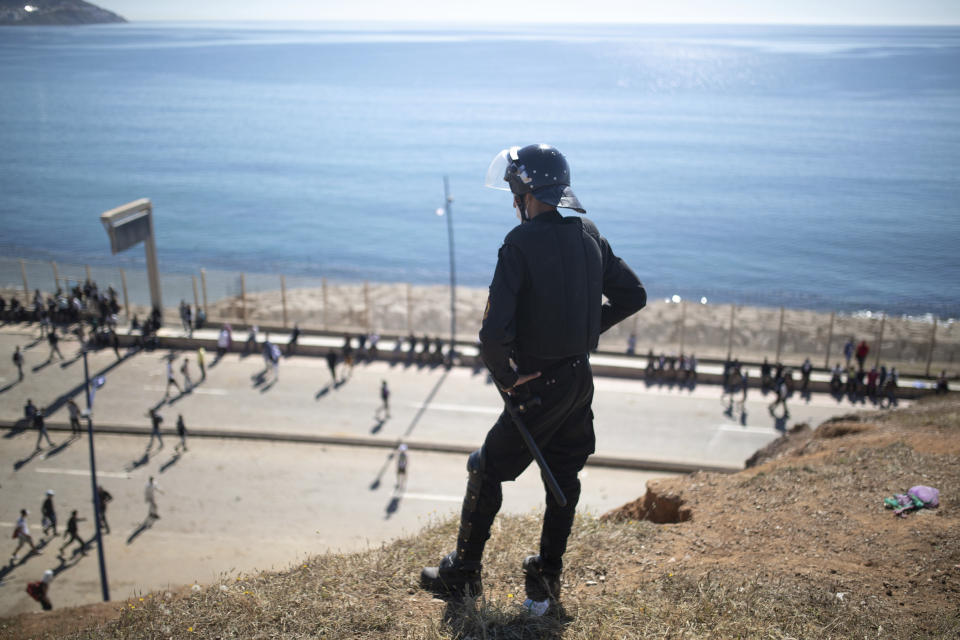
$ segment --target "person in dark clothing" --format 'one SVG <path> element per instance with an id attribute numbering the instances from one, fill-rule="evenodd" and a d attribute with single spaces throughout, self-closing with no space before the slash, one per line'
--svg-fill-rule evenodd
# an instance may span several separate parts
<path id="1" fill-rule="evenodd" d="M 41 441 L 45 438 L 50 447 L 54 447 L 55 445 L 50 438 L 45 425 L 45 408 L 39 408 L 33 416 L 33 426 L 37 429 L 38 435 L 35 450 L 40 452 L 41 448 Z"/>
<path id="2" fill-rule="evenodd" d="M 18 370 L 18 381 L 23 380 L 24 376 L 23 371 L 23 367 L 24 359 L 21 350 L 18 344 L 15 348 L 15 352 L 13 353 L 12 360 Z"/>
<path id="3" fill-rule="evenodd" d="M 147 449 L 148 451 L 152 448 L 155 437 L 159 442 L 159 448 L 162 449 L 163 445 L 162 435 L 160 430 L 160 426 L 164 418 L 154 409 L 150 408 L 149 415 L 151 419 L 151 434 Z"/>
<path id="4" fill-rule="evenodd" d="M 338 383 L 337 382 L 337 378 L 336 369 L 338 359 L 335 350 L 329 350 L 326 355 L 326 361 L 334 384 Z"/>
<path id="5" fill-rule="evenodd" d="M 73 510 L 68 521 L 64 537 L 70 537 L 67 541 L 61 545 L 57 556 L 62 558 L 64 549 L 76 541 L 80 546 L 80 550 L 83 555 L 86 555 L 85 542 L 78 536 L 78 523 L 86 519 L 78 517 L 78 510 Z"/>
<path id="6" fill-rule="evenodd" d="M 175 446 L 175 451 L 182 449 L 183 453 L 187 451 L 186 438 L 187 429 L 186 429 L 182 414 L 178 414 L 177 424 L 176 422 L 177 433 L 180 439 L 180 443 Z"/>
<path id="7" fill-rule="evenodd" d="M 59 356 L 61 361 L 65 359 L 58 347 L 59 338 L 56 333 L 56 329 L 52 327 L 50 331 L 47 335 L 47 339 L 50 345 L 50 353 L 47 362 L 52 361 L 54 353 Z"/>
<path id="8" fill-rule="evenodd" d="M 104 533 L 109 534 L 110 532 L 110 528 L 107 521 L 106 514 L 107 506 L 110 501 L 112 501 L 112 495 L 100 485 L 98 488 L 98 515 L 100 522 L 100 526 L 105 530 Z"/>
<path id="9" fill-rule="evenodd" d="M 588 354 L 597 347 L 599 335 L 645 306 L 646 292 L 636 275 L 614 252 L 592 222 L 585 218 L 561 216 L 556 207 L 585 212 L 570 188 L 569 169 L 563 155 L 547 144 L 503 150 L 489 168 L 487 185 L 503 189 L 501 179 L 509 185 L 521 223 L 507 235 L 499 254 L 480 331 L 481 357 L 499 388 L 516 404 L 524 406 L 523 419 L 568 501 L 564 507 L 548 491 L 539 553 L 523 560 L 528 609 L 539 616 L 558 601 L 564 555 L 580 492 L 579 473 L 595 446 L 592 413 L 593 383 Z M 442 559 L 438 567 L 425 567 L 421 573 L 422 586 L 439 593 L 454 595 L 477 595 L 482 589 L 482 553 L 502 500 L 502 482 L 515 480 L 534 459 L 506 409 L 486 436 L 483 446 L 469 456 L 467 486 L 455 550 Z"/>
<path id="10" fill-rule="evenodd" d="M 290 356 L 295 352 L 297 345 L 299 336 L 301 332 L 299 328 L 298 324 L 295 323 L 294 327 L 291 333 L 286 349 L 286 356 Z"/>
<path id="11" fill-rule="evenodd" d="M 58 535 L 57 526 L 57 517 L 53 500 L 55 493 L 52 489 L 46 491 L 46 496 L 41 508 L 42 522 L 42 531 L 45 536 L 52 532 L 54 537 Z"/>
<path id="12" fill-rule="evenodd" d="M 809 386 L 812 369 L 812 364 L 809 358 L 806 358 L 801 368 L 801 376 L 802 380 L 801 387 L 801 392 L 806 395 L 809 391 Z"/>

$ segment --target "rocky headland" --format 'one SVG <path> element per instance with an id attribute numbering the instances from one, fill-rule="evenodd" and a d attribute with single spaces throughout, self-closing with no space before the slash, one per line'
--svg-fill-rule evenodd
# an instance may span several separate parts
<path id="1" fill-rule="evenodd" d="M 0 26 L 31 25 L 67 25 L 121 23 L 127 22 L 123 17 L 82 0 L 0 0 Z"/>

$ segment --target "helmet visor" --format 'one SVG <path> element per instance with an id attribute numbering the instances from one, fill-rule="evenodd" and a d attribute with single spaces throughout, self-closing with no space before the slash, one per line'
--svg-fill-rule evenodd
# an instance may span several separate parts
<path id="1" fill-rule="evenodd" d="M 499 152 L 492 160 L 487 170 L 484 186 L 494 189 L 506 191 L 511 191 L 510 187 L 505 178 L 507 170 L 511 163 L 516 160 L 516 152 L 517 146 L 509 149 L 505 149 Z"/>

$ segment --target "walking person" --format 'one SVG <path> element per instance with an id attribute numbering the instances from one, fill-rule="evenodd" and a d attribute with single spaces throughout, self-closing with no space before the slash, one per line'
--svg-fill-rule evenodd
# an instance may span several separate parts
<path id="1" fill-rule="evenodd" d="M 801 394 L 807 394 L 809 391 L 809 386 L 812 369 L 812 364 L 809 357 L 807 357 L 801 367 L 801 374 L 802 378 L 801 389 Z"/>
<path id="2" fill-rule="evenodd" d="M 783 409 L 783 419 L 789 418 L 790 414 L 786 403 L 789 393 L 789 389 L 785 379 L 782 377 L 778 377 L 774 384 L 774 389 L 777 395 L 774 401 L 769 406 L 768 408 L 770 415 L 776 417 L 775 408 L 778 405 L 782 405 Z"/>
<path id="3" fill-rule="evenodd" d="M 180 443 L 176 445 L 175 450 L 181 450 L 185 452 L 187 451 L 186 440 L 186 435 L 187 431 L 185 425 L 182 414 L 178 414 L 177 424 L 176 422 L 177 433 L 180 439 Z"/>
<path id="4" fill-rule="evenodd" d="M 217 341 L 217 360 L 219 360 L 230 348 L 232 340 L 231 339 L 230 331 L 227 325 L 224 325 L 220 330 Z"/>
<path id="5" fill-rule="evenodd" d="M 18 371 L 18 381 L 22 381 L 24 377 L 23 370 L 24 358 L 19 345 L 17 345 L 14 352 L 12 356 L 12 360 Z"/>
<path id="6" fill-rule="evenodd" d="M 206 354 L 203 346 L 198 347 L 196 356 L 197 358 L 197 363 L 201 373 L 201 382 L 206 380 L 206 373 L 205 360 Z"/>
<path id="7" fill-rule="evenodd" d="M 155 437 L 159 441 L 159 445 L 158 449 L 162 449 L 164 447 L 160 429 L 160 425 L 163 420 L 162 416 L 156 411 L 158 410 L 152 408 L 149 413 L 152 423 L 150 440 L 147 449 L 149 452 L 152 448 Z"/>
<path id="8" fill-rule="evenodd" d="M 145 488 L 145 501 L 148 506 L 148 519 L 159 519 L 159 517 L 156 501 L 156 493 L 164 494 L 155 481 L 153 476 L 150 476 L 149 480 Z"/>
<path id="9" fill-rule="evenodd" d="M 172 386 L 176 387 L 179 393 L 183 395 L 183 390 L 177 382 L 174 376 L 174 373 L 172 365 L 173 358 L 171 356 L 166 358 L 166 371 L 167 381 L 164 400 L 168 399 L 170 394 L 170 387 Z"/>
<path id="10" fill-rule="evenodd" d="M 333 384 L 337 384 L 337 374 L 336 370 L 337 364 L 337 356 L 335 351 L 331 349 L 327 352 L 326 356 L 326 360 L 328 368 L 332 377 Z"/>
<path id="11" fill-rule="evenodd" d="M 57 335 L 55 327 L 52 327 L 47 335 L 47 339 L 50 346 L 50 353 L 46 362 L 52 361 L 55 352 L 62 362 L 65 359 L 58 347 L 59 339 Z"/>
<path id="12" fill-rule="evenodd" d="M 184 380 L 184 393 L 188 393 L 192 390 L 193 384 L 190 374 L 189 369 L 189 359 L 185 357 L 182 363 L 180 370 L 182 376 Z"/>
<path id="13" fill-rule="evenodd" d="M 406 486 L 407 471 L 408 461 L 407 446 L 405 443 L 401 443 L 397 449 L 397 457 L 396 470 L 397 478 L 395 488 L 401 492 L 405 490 Z"/>
<path id="14" fill-rule="evenodd" d="M 80 419 L 81 410 L 75 401 L 71 398 L 67 402 L 71 431 L 71 435 L 79 437 L 81 435 L 82 431 Z"/>
<path id="15" fill-rule="evenodd" d="M 39 408 L 36 412 L 33 418 L 33 423 L 38 433 L 35 451 L 39 451 L 42 449 L 41 444 L 44 437 L 52 449 L 55 445 L 50 438 L 45 425 L 45 408 Z"/>
<path id="16" fill-rule="evenodd" d="M 105 530 L 104 533 L 109 534 L 110 532 L 110 528 L 107 521 L 106 514 L 108 503 L 112 501 L 113 497 L 102 485 L 98 485 L 98 500 L 97 504 L 98 508 L 98 516 L 101 528 Z"/>
<path id="17" fill-rule="evenodd" d="M 508 233 L 499 252 L 480 332 L 481 357 L 508 402 L 525 404 L 523 420 L 567 500 L 564 506 L 548 491 L 538 554 L 527 557 L 522 564 L 527 593 L 526 608 L 540 616 L 559 600 L 563 559 L 580 493 L 578 474 L 595 448 L 592 413 L 593 381 L 588 354 L 597 347 L 599 335 L 645 306 L 647 294 L 636 275 L 614 252 L 590 219 L 560 215 L 557 206 L 585 213 L 570 187 L 569 168 L 563 155 L 550 145 L 532 145 L 502 151 L 489 166 L 486 185 L 502 189 L 504 180 L 514 195 L 513 203 L 522 223 Z M 482 555 L 495 517 L 502 503 L 502 482 L 515 480 L 534 459 L 506 407 L 478 450 L 469 456 L 467 486 L 455 550 L 442 559 L 439 566 L 423 568 L 420 579 L 424 587 L 440 594 L 477 595 L 482 589 Z"/>
<path id="18" fill-rule="evenodd" d="M 79 544 L 82 555 L 87 555 L 85 542 L 80 537 L 78 533 L 78 523 L 87 519 L 78 517 L 78 511 L 73 509 L 71 516 L 68 520 L 67 527 L 64 536 L 70 538 L 60 546 L 58 553 L 58 557 L 63 559 L 63 550 L 75 542 Z"/>
<path id="19" fill-rule="evenodd" d="M 381 405 L 378 410 L 378 413 L 382 412 L 383 419 L 390 419 L 390 413 L 389 404 L 390 390 L 386 380 L 382 380 L 380 391 Z"/>
<path id="20" fill-rule="evenodd" d="M 297 323 L 295 323 L 289 339 L 288 343 L 286 347 L 286 356 L 293 355 L 296 349 L 298 343 L 298 339 L 301 332 Z"/>
<path id="21" fill-rule="evenodd" d="M 26 544 L 30 545 L 31 553 L 39 554 L 43 553 L 36 546 L 30 533 L 27 518 L 29 511 L 25 509 L 21 509 L 20 516 L 16 523 L 13 537 L 19 541 L 11 557 L 10 561 L 11 565 L 17 561 L 20 549 Z"/>
<path id="22" fill-rule="evenodd" d="M 255 325 L 250 325 L 247 338 L 242 355 L 242 356 L 246 356 L 248 353 L 256 350 L 257 337 L 258 327 Z"/>
<path id="23" fill-rule="evenodd" d="M 53 489 L 48 489 L 41 507 L 42 523 L 42 532 L 45 537 L 51 533 L 54 537 L 58 535 L 57 526 L 57 517 L 53 500 L 55 493 Z"/>

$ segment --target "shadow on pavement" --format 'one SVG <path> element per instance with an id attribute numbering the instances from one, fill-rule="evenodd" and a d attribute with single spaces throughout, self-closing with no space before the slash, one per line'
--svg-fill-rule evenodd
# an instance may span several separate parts
<path id="1" fill-rule="evenodd" d="M 17 385 L 20 381 L 21 380 L 18 380 L 13 382 L 9 383 L 0 389 L 0 393 L 3 393 L 9 390 Z"/>
<path id="2" fill-rule="evenodd" d="M 134 460 L 129 464 L 125 467 L 125 471 L 131 472 L 145 465 L 149 462 L 150 458 L 149 451 L 149 447 L 140 458 Z"/>
<path id="3" fill-rule="evenodd" d="M 168 469 L 177 463 L 181 457 L 181 453 L 177 452 L 166 462 L 159 468 L 160 473 L 164 473 Z"/>
<path id="4" fill-rule="evenodd" d="M 42 453 L 42 449 L 36 449 L 27 457 L 19 460 L 14 463 L 14 470 L 18 471 L 24 466 L 32 461 L 36 457 Z"/>
<path id="5" fill-rule="evenodd" d="M 392 515 L 398 511 L 402 499 L 403 491 L 393 494 L 386 508 L 385 513 L 384 519 L 389 519 Z"/>
<path id="6" fill-rule="evenodd" d="M 42 370 L 48 366 L 52 363 L 52 359 L 49 359 L 33 367 L 32 368 L 32 372 L 36 373 Z"/>
<path id="7" fill-rule="evenodd" d="M 371 484 L 369 488 L 372 492 L 379 488 L 381 481 L 383 475 L 389 467 L 395 455 L 395 451 L 391 450 L 381 468 L 378 472 L 374 480 Z"/>
<path id="8" fill-rule="evenodd" d="M 371 427 L 370 432 L 372 434 L 377 434 L 382 428 L 386 422 L 386 418 L 375 417 L 375 421 L 373 426 Z"/>
<path id="9" fill-rule="evenodd" d="M 446 369 L 441 376 L 420 407 L 403 435 L 403 440 L 412 433 L 422 416 L 428 408 L 430 403 L 437 393 L 449 374 L 449 369 Z"/>
<path id="10" fill-rule="evenodd" d="M 17 420 L 12 429 L 5 434 L 3 438 L 11 439 L 23 432 L 26 431 L 29 426 L 29 422 L 26 418 L 22 418 Z"/>
<path id="11" fill-rule="evenodd" d="M 80 439 L 80 435 L 72 435 L 68 439 L 60 443 L 43 455 L 43 459 L 48 459 L 57 455 L 68 448 L 75 441 Z"/>
<path id="12" fill-rule="evenodd" d="M 139 536 L 145 531 L 153 526 L 154 520 L 152 517 L 148 516 L 130 535 L 127 539 L 126 542 L 127 545 L 131 545 L 135 540 Z"/>

